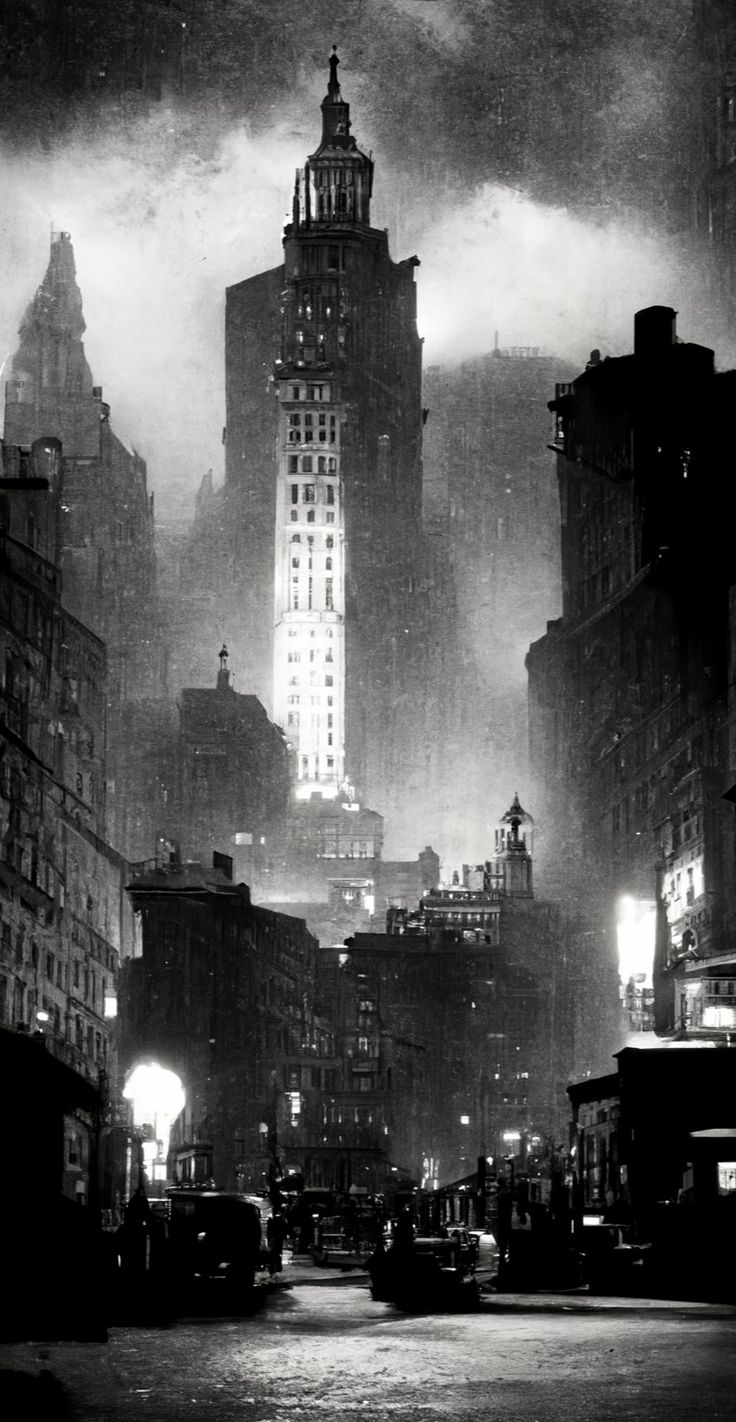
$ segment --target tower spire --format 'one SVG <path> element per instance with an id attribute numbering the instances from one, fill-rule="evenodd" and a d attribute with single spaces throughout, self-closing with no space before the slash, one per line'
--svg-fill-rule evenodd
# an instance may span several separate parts
<path id="1" fill-rule="evenodd" d="M 337 46 L 333 45 L 329 63 L 330 71 L 330 75 L 328 87 L 328 97 L 333 103 L 341 98 L 340 91 L 339 80 L 337 74 L 337 69 L 340 62 L 337 53 Z"/>

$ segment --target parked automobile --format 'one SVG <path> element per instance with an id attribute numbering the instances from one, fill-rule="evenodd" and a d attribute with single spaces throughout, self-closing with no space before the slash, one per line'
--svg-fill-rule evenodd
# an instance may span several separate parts
<path id="1" fill-rule="evenodd" d="M 368 1261 L 371 1294 L 374 1299 L 393 1303 L 405 1312 L 452 1312 L 472 1310 L 478 1307 L 480 1295 L 472 1260 L 472 1244 L 444 1235 L 414 1236 L 410 1242 L 396 1240 L 386 1249 L 381 1242 Z"/>
<path id="2" fill-rule="evenodd" d="M 241 1195 L 214 1190 L 181 1188 L 169 1190 L 170 1212 L 168 1232 L 168 1270 L 172 1282 L 186 1300 L 193 1294 L 206 1296 L 207 1302 L 220 1301 L 228 1308 L 246 1306 L 251 1298 L 257 1270 L 260 1266 L 262 1231 L 261 1217 L 257 1204 Z"/>

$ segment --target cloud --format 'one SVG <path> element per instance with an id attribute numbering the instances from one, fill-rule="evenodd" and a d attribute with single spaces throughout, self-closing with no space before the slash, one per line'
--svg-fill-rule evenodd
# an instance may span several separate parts
<path id="1" fill-rule="evenodd" d="M 165 514 L 189 515 L 194 492 L 207 468 L 222 474 L 221 430 L 225 420 L 223 323 L 225 287 L 282 261 L 281 232 L 289 213 L 294 171 L 317 141 L 317 122 L 305 133 L 303 96 L 295 94 L 271 129 L 255 132 L 244 124 L 221 131 L 222 113 L 199 114 L 189 134 L 181 114 L 165 106 L 126 128 L 87 133 L 51 151 L 6 157 L 0 257 L 6 277 L 0 296 L 0 362 L 15 350 L 21 315 L 46 270 L 50 229 L 63 229 L 72 234 L 87 326 L 85 348 L 96 383 L 103 386 L 117 434 L 147 459 L 150 483 Z M 582 364 L 593 345 L 615 355 L 630 350 L 634 310 L 655 302 L 679 309 L 683 338 L 715 344 L 716 320 L 679 246 L 631 224 L 587 220 L 563 208 L 544 207 L 522 192 L 487 183 L 464 193 L 438 176 L 431 188 L 416 181 L 411 172 L 379 159 L 373 221 L 390 228 L 393 256 L 418 252 L 419 333 L 424 336 L 426 365 L 463 359 L 492 349 L 496 330 L 501 346 L 535 346 Z M 360 142 L 371 147 L 370 125 L 361 123 Z"/>
<path id="2" fill-rule="evenodd" d="M 51 229 L 71 233 L 86 322 L 85 348 L 96 382 L 104 387 L 116 432 L 147 459 L 152 487 L 193 491 L 207 467 L 220 474 L 222 426 L 224 422 L 223 322 L 225 286 L 281 261 L 281 232 L 287 216 L 294 170 L 304 156 L 303 141 L 291 132 L 288 117 L 268 135 L 255 138 L 243 127 L 225 133 L 206 159 L 193 149 L 166 161 L 165 135 L 141 123 L 124 136 L 74 141 L 54 153 L 5 158 L 4 216 L 0 225 L 0 259 L 8 277 L 0 301 L 0 362 L 15 350 L 20 319 L 47 267 Z"/>
<path id="3" fill-rule="evenodd" d="M 706 285 L 681 243 L 635 224 L 589 221 L 562 208 L 543 207 L 524 194 L 487 183 L 464 201 L 455 201 L 445 217 L 427 227 L 422 237 L 418 324 L 425 339 L 425 361 L 432 364 L 464 359 L 492 349 L 496 331 L 501 346 L 537 346 L 568 360 L 584 361 L 591 347 L 599 347 L 604 354 L 625 354 L 631 349 L 634 311 L 650 304 L 670 305 L 680 312 L 679 329 L 683 339 L 711 343 L 718 330 L 715 314 L 710 310 Z"/>

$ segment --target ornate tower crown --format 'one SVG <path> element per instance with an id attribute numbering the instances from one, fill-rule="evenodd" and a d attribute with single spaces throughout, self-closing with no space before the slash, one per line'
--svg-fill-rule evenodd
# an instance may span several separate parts
<path id="1" fill-rule="evenodd" d="M 374 167 L 372 159 L 360 150 L 351 132 L 349 105 L 342 98 L 337 72 L 339 58 L 333 45 L 327 93 L 321 104 L 322 118 L 322 136 L 318 148 L 308 157 L 304 170 L 297 172 L 294 200 L 294 232 L 315 227 L 370 225 L 370 204 Z"/>

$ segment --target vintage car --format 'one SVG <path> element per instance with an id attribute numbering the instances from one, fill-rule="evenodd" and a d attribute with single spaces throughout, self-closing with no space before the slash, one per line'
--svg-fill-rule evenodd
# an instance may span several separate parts
<path id="1" fill-rule="evenodd" d="M 410 1242 L 394 1240 L 387 1249 L 381 1243 L 367 1261 L 371 1295 L 375 1300 L 393 1303 L 404 1312 L 453 1312 L 473 1310 L 478 1307 L 480 1295 L 477 1281 L 474 1276 L 475 1261 L 472 1257 L 472 1248 L 446 1235 L 414 1236 Z"/>
<path id="2" fill-rule="evenodd" d="M 255 1203 L 241 1195 L 216 1190 L 183 1188 L 167 1191 L 170 1204 L 168 1227 L 168 1275 L 183 1302 L 202 1301 L 220 1303 L 229 1309 L 248 1306 L 253 1294 L 256 1272 L 260 1266 L 262 1243 L 262 1222 L 259 1210 Z"/>

